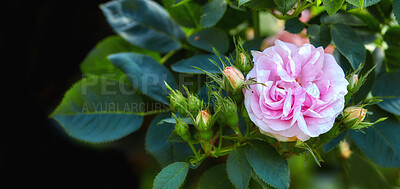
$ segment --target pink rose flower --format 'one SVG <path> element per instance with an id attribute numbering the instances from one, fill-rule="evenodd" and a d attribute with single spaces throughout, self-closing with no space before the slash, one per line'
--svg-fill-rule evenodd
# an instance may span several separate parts
<path id="1" fill-rule="evenodd" d="M 324 49 L 321 47 L 316 48 L 310 44 L 306 43 L 299 47 L 293 44 L 276 40 L 275 45 L 266 49 L 262 52 L 256 51 L 252 52 L 254 65 L 253 69 L 247 74 L 246 79 L 254 78 L 257 82 L 263 84 L 253 84 L 243 90 L 245 99 L 244 102 L 250 118 L 259 128 L 262 133 L 275 138 L 280 141 L 291 141 L 298 140 L 305 141 L 312 137 L 316 137 L 330 130 L 334 123 L 335 119 L 344 108 L 344 95 L 347 94 L 347 87 L 348 83 L 341 68 L 337 63 L 332 55 L 324 53 Z"/>

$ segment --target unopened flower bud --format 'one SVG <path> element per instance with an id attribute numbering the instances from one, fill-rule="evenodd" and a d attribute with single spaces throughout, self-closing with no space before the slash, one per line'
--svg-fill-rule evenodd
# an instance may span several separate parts
<path id="1" fill-rule="evenodd" d="M 179 114 L 183 116 L 187 116 L 187 111 L 188 107 L 187 100 L 180 91 L 176 90 L 174 90 L 165 82 L 166 87 L 171 91 L 170 95 L 168 97 L 170 100 L 170 104 L 171 110 L 175 110 L 178 111 Z"/>
<path id="2" fill-rule="evenodd" d="M 233 67 L 226 67 L 224 71 L 223 72 L 224 78 L 225 90 L 230 91 L 236 91 L 240 88 L 241 88 L 244 82 L 244 77 L 242 73 L 240 71 Z"/>
<path id="3" fill-rule="evenodd" d="M 343 121 L 345 126 L 352 129 L 356 129 L 359 127 L 357 127 L 364 119 L 366 115 L 367 111 L 368 110 L 361 107 L 351 106 L 352 107 L 345 108 L 343 111 L 344 120 Z"/>
<path id="4" fill-rule="evenodd" d="M 212 139 L 213 135 L 213 130 L 209 130 L 205 131 L 199 131 L 200 138 L 205 141 L 210 141 Z"/>
<path id="5" fill-rule="evenodd" d="M 237 68 L 243 72 L 247 73 L 247 72 L 251 70 L 252 66 L 252 62 L 251 61 L 244 53 L 239 53 L 238 60 L 236 60 L 236 64 L 235 64 Z"/>
<path id="6" fill-rule="evenodd" d="M 183 121 L 179 119 L 176 119 L 175 131 L 177 135 L 178 134 L 184 141 L 190 141 L 191 139 L 191 135 L 189 130 L 189 126 Z"/>
<path id="7" fill-rule="evenodd" d="M 201 110 L 203 111 L 200 111 L 196 118 L 196 125 L 198 130 L 201 131 L 207 131 L 211 129 L 212 128 L 211 121 L 211 115 L 205 110 Z"/>
<path id="8" fill-rule="evenodd" d="M 201 107 L 202 102 L 201 101 L 196 95 L 190 94 L 189 93 L 188 100 L 188 108 L 189 112 L 193 115 L 195 115 L 199 112 L 198 111 Z"/>
<path id="9" fill-rule="evenodd" d="M 349 81 L 349 85 L 351 89 L 355 88 L 357 86 L 358 80 L 358 76 L 359 75 L 356 74 L 352 75 L 352 77 L 350 77 Z"/>
<path id="10" fill-rule="evenodd" d="M 223 101 L 218 105 L 222 106 L 221 111 L 221 117 L 225 122 L 227 125 L 231 127 L 235 130 L 239 129 L 238 128 L 239 119 L 237 111 L 237 105 L 231 99 L 227 99 Z"/>
<path id="11" fill-rule="evenodd" d="M 343 159 L 347 159 L 351 156 L 352 152 L 350 149 L 350 148 L 349 144 L 345 141 L 341 141 L 339 144 L 340 154 Z"/>

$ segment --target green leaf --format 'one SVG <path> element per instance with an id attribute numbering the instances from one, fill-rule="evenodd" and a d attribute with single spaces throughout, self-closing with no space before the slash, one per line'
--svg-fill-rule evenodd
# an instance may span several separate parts
<path id="1" fill-rule="evenodd" d="M 390 27 L 384 36 L 384 39 L 388 45 L 388 47 L 385 51 L 386 59 L 389 66 L 393 65 L 394 66 L 400 66 L 400 54 L 398 53 L 400 49 L 400 27 L 398 26 L 393 26 L 395 27 Z"/>
<path id="2" fill-rule="evenodd" d="M 349 3 L 359 8 L 362 7 L 367 7 L 375 4 L 379 2 L 381 0 L 363 0 L 365 1 L 359 0 L 345 0 Z"/>
<path id="3" fill-rule="evenodd" d="M 263 10 L 275 8 L 276 6 L 273 0 L 251 0 L 250 2 L 246 4 L 249 7 L 256 10 Z"/>
<path id="4" fill-rule="evenodd" d="M 250 166 L 247 161 L 244 151 L 244 149 L 240 147 L 238 147 L 231 151 L 231 152 L 228 157 L 226 165 L 226 170 L 228 174 L 228 177 L 235 187 L 241 189 L 246 189 L 249 184 L 251 173 L 252 171 Z"/>
<path id="5" fill-rule="evenodd" d="M 225 12 L 227 8 L 227 4 L 225 0 L 211 0 L 211 1 L 207 3 L 204 5 L 201 17 L 200 24 L 203 27 L 211 27 L 213 26 L 221 19 Z"/>
<path id="6" fill-rule="evenodd" d="M 335 59 L 344 72 L 345 74 L 346 75 L 347 75 L 353 72 L 354 70 L 353 71 L 352 67 L 347 59 L 336 49 L 335 48 L 333 55 Z"/>
<path id="7" fill-rule="evenodd" d="M 345 131 L 343 132 L 326 144 L 323 145 L 324 152 L 328 152 L 334 148 L 343 140 L 344 140 L 347 135 L 347 133 L 349 132 Z"/>
<path id="8" fill-rule="evenodd" d="M 279 9 L 282 13 L 282 14 L 286 14 L 289 10 L 293 8 L 297 1 L 298 0 L 273 0 L 278 7 Z"/>
<path id="9" fill-rule="evenodd" d="M 223 64 L 222 64 L 217 56 L 209 54 L 210 55 L 196 55 L 190 58 L 182 60 L 172 65 L 172 70 L 176 72 L 182 73 L 199 74 L 204 74 L 204 72 L 198 69 L 194 68 L 195 67 L 201 68 L 202 69 L 211 73 L 221 73 L 221 72 L 218 67 L 211 62 L 210 59 L 213 60 L 218 63 L 218 65 L 221 69 L 223 68 Z"/>
<path id="10" fill-rule="evenodd" d="M 234 188 L 230 182 L 226 173 L 225 164 L 219 164 L 209 169 L 205 172 L 204 172 L 199 181 L 198 188 L 199 189 L 234 189 Z"/>
<path id="11" fill-rule="evenodd" d="M 353 12 L 352 14 L 361 20 L 367 25 L 369 29 L 375 32 L 380 32 L 380 25 L 379 21 L 370 14 L 369 14 L 362 12 Z"/>
<path id="12" fill-rule="evenodd" d="M 161 171 L 156 177 L 153 184 L 153 189 L 178 189 L 183 183 L 187 175 L 189 168 L 189 164 L 185 162 L 175 162 L 162 169 Z"/>
<path id="13" fill-rule="evenodd" d="M 389 28 L 384 35 L 384 39 L 390 47 L 391 46 L 396 46 L 400 47 L 400 26 L 394 26 Z"/>
<path id="14" fill-rule="evenodd" d="M 139 90 L 144 94 L 156 100 L 165 104 L 169 104 L 169 100 L 166 98 L 170 91 L 165 87 L 164 81 L 168 83 L 172 88 L 178 88 L 174 80 L 173 76 L 170 71 L 160 64 L 153 58 L 145 55 L 133 53 L 116 53 L 118 54 L 113 54 L 108 57 L 114 65 L 122 70 L 128 77 L 130 82 L 133 87 Z"/>
<path id="15" fill-rule="evenodd" d="M 181 5 L 185 3 L 192 1 L 190 0 L 171 0 L 173 1 L 173 5 L 176 6 Z"/>
<path id="16" fill-rule="evenodd" d="M 400 125 L 397 119 L 392 115 L 387 113 L 380 109 L 376 106 L 368 106 L 368 110 L 374 113 L 369 118 L 371 122 L 375 121 L 383 117 L 388 117 L 388 119 L 364 130 L 364 132 L 360 132 L 353 130 L 349 133 L 355 143 L 364 154 L 370 159 L 381 166 L 386 167 L 400 167 L 400 137 L 397 136 L 400 132 Z"/>
<path id="17" fill-rule="evenodd" d="M 393 0 L 393 11 L 394 15 L 397 20 L 398 23 L 400 23 L 400 0 Z"/>
<path id="18" fill-rule="evenodd" d="M 190 36 L 189 35 L 188 41 L 190 44 L 196 47 L 207 51 L 213 53 L 213 46 L 219 53 L 223 54 L 227 52 L 229 47 L 229 40 L 227 35 L 224 30 L 218 28 L 212 27 L 214 28 L 209 28 L 202 30 L 197 33 Z"/>
<path id="19" fill-rule="evenodd" d="M 270 189 L 272 188 L 253 172 L 251 174 L 251 178 L 252 178 L 249 184 L 249 189 Z"/>
<path id="20" fill-rule="evenodd" d="M 323 46 L 321 47 L 325 48 L 329 45 L 331 41 L 330 28 L 326 25 L 318 26 L 320 25 L 313 24 L 309 26 L 307 30 L 307 33 L 309 36 L 310 43 L 316 47 Z"/>
<path id="21" fill-rule="evenodd" d="M 238 0 L 238 6 L 240 6 L 252 0 Z"/>
<path id="22" fill-rule="evenodd" d="M 245 29 L 247 28 L 242 26 L 252 19 L 251 15 L 251 11 L 243 11 L 232 8 L 228 8 L 223 16 L 214 27 L 216 27 L 224 30 L 225 31 L 229 32 L 229 35 L 237 35 Z"/>
<path id="23" fill-rule="evenodd" d="M 165 9 L 155 2 L 150 0 L 118 0 L 116 1 L 112 1 L 101 5 L 100 7 L 108 22 L 115 32 L 117 33 L 129 42 L 139 47 L 164 53 L 181 48 L 179 41 L 185 38 L 185 34 L 178 25 L 171 20 Z"/>
<path id="24" fill-rule="evenodd" d="M 389 46 L 385 51 L 386 59 L 388 63 L 388 64 L 396 66 L 400 66 L 400 56 L 399 51 L 400 53 L 400 47 L 396 46 Z"/>
<path id="25" fill-rule="evenodd" d="M 340 13 L 340 12 L 331 16 L 325 15 L 321 16 L 320 21 L 321 23 L 326 24 L 342 24 L 352 26 L 366 26 L 366 25 L 362 20 L 355 16 L 350 14 Z"/>
<path id="26" fill-rule="evenodd" d="M 252 50 L 256 50 L 259 51 L 261 47 L 261 45 L 263 41 L 266 38 L 257 38 L 255 39 L 254 39 L 247 41 L 243 44 L 243 48 L 250 53 Z"/>
<path id="27" fill-rule="evenodd" d="M 291 33 L 295 34 L 299 33 L 303 30 L 305 25 L 297 18 L 292 18 L 294 19 L 287 20 L 285 23 L 285 30 Z"/>
<path id="28" fill-rule="evenodd" d="M 344 169 L 346 173 L 345 175 L 347 183 L 349 184 L 348 188 L 391 188 L 385 179 L 382 174 L 375 166 L 360 155 L 356 153 L 352 153 L 349 159 L 346 159 L 344 163 Z"/>
<path id="29" fill-rule="evenodd" d="M 202 8 L 200 5 L 192 1 L 185 0 L 181 1 L 178 5 L 174 4 L 174 0 L 162 0 L 162 2 L 165 8 L 168 12 L 169 14 L 176 22 L 185 27 L 195 28 L 195 27 L 199 26 L 200 22 L 200 19 Z"/>
<path id="30" fill-rule="evenodd" d="M 336 13 L 342 6 L 344 2 L 344 0 L 322 0 L 325 10 L 327 11 L 330 16 Z"/>
<path id="31" fill-rule="evenodd" d="M 400 77 L 400 70 L 397 71 L 384 74 L 383 74 L 377 79 L 375 84 L 373 88 L 372 89 L 372 93 L 374 96 L 383 97 L 382 102 L 378 104 L 378 106 L 387 111 L 394 114 L 399 115 L 400 115 L 400 89 L 399 85 Z"/>
<path id="32" fill-rule="evenodd" d="M 74 85 L 65 95 L 61 103 L 51 115 L 50 117 L 55 119 L 65 130 L 71 137 L 87 142 L 98 143 L 113 141 L 123 137 L 139 129 L 143 121 L 143 116 L 137 114 L 143 110 L 139 106 L 143 103 L 141 97 L 133 93 L 129 87 L 122 83 L 102 77 L 97 77 L 93 76 L 82 80 Z"/>
<path id="33" fill-rule="evenodd" d="M 252 141 L 250 144 L 245 146 L 245 153 L 248 161 L 251 166 L 256 174 L 265 182 L 276 188 L 281 189 L 289 188 L 290 182 L 289 171 L 287 161 L 279 156 L 275 149 L 267 143 L 262 141 Z"/>
<path id="34" fill-rule="evenodd" d="M 174 124 L 164 123 L 160 124 L 161 120 L 172 117 L 170 113 L 163 113 L 156 116 L 150 124 L 146 134 L 145 141 L 145 149 L 157 160 L 159 164 L 163 167 L 171 163 L 179 161 L 185 161 L 187 156 L 194 155 L 187 143 L 173 143 L 167 140 L 174 131 Z"/>
<path id="35" fill-rule="evenodd" d="M 381 0 L 381 1 L 373 6 L 367 7 L 368 12 L 377 19 L 381 23 L 386 23 L 391 19 L 389 19 L 391 15 L 394 4 L 393 5 L 394 1 L 392 0 Z"/>
<path id="36" fill-rule="evenodd" d="M 162 120 L 157 124 L 169 123 L 174 124 L 176 124 L 176 121 L 174 117 L 169 117 L 171 118 L 167 118 Z M 178 116 L 180 119 L 189 125 L 193 125 L 193 124 L 189 118 L 182 117 Z"/>
<path id="37" fill-rule="evenodd" d="M 103 75 L 107 77 L 111 78 L 117 81 L 121 81 L 125 74 L 119 69 L 112 64 L 110 60 L 108 60 L 107 56 L 114 53 L 125 52 L 135 52 L 151 56 L 156 59 L 160 59 L 159 53 L 149 51 L 135 46 L 131 44 L 119 36 L 114 35 L 106 38 L 96 44 L 96 47 L 91 50 L 88 54 L 83 61 L 80 66 L 82 73 L 89 75 L 96 75 L 100 76 Z"/>
<path id="38" fill-rule="evenodd" d="M 362 41 L 352 28 L 346 25 L 340 24 L 336 24 L 331 26 L 331 35 L 332 39 L 340 53 L 346 57 L 346 58 L 350 63 L 353 69 L 356 70 L 360 64 L 364 62 L 366 54 L 366 50 Z"/>

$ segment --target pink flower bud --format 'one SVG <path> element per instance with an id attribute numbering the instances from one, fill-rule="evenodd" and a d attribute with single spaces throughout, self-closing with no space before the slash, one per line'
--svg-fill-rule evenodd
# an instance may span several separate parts
<path id="1" fill-rule="evenodd" d="M 212 117 L 211 114 L 208 113 L 207 110 L 203 110 L 201 111 L 200 111 L 196 118 L 196 122 L 197 126 L 196 124 L 198 130 L 203 131 L 209 130 L 211 128 L 210 119 Z"/>
<path id="2" fill-rule="evenodd" d="M 242 86 L 244 81 L 244 77 L 242 73 L 240 71 L 233 67 L 226 67 L 223 73 L 229 81 L 229 82 L 225 82 L 228 86 L 230 82 L 230 85 L 233 89 L 234 90 L 236 90 Z"/>
<path id="3" fill-rule="evenodd" d="M 355 74 L 352 76 L 352 79 L 351 77 L 349 83 L 351 88 L 354 88 L 357 84 L 358 80 L 358 76 L 359 75 Z"/>

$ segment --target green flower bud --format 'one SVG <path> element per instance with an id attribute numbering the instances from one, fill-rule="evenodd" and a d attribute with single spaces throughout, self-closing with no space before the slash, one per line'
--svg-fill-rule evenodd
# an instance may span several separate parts
<path id="1" fill-rule="evenodd" d="M 223 73 L 224 82 L 225 90 L 230 91 L 237 91 L 243 86 L 244 82 L 244 77 L 242 73 L 240 71 L 233 67 L 226 67 Z"/>
<path id="2" fill-rule="evenodd" d="M 239 53 L 237 57 L 237 59 L 235 63 L 236 67 L 243 72 L 247 73 L 248 72 L 252 69 L 252 62 L 248 56 L 247 56 L 243 53 Z"/>
<path id="3" fill-rule="evenodd" d="M 359 79 L 358 81 L 358 75 L 356 74 L 352 75 L 348 80 L 349 80 L 349 84 L 348 87 L 349 91 L 355 91 L 359 90 L 357 88 L 359 87 L 358 84 Z"/>
<path id="4" fill-rule="evenodd" d="M 188 100 L 188 108 L 189 112 L 193 115 L 197 115 L 198 112 L 201 107 L 202 103 L 202 102 L 196 95 L 190 94 L 189 93 Z"/>
<path id="5" fill-rule="evenodd" d="M 191 139 L 191 135 L 189 130 L 189 126 L 183 121 L 179 119 L 176 119 L 175 131 L 177 135 L 178 134 L 184 141 L 190 141 Z"/>
<path id="6" fill-rule="evenodd" d="M 205 110 L 201 110 L 203 111 L 200 111 L 196 118 L 196 128 L 200 131 L 206 131 L 211 130 L 212 126 L 211 119 L 212 116 Z"/>
<path id="7" fill-rule="evenodd" d="M 348 107 L 343 110 L 343 118 L 344 116 L 343 122 L 346 127 L 352 129 L 359 129 L 358 126 L 364 119 L 366 115 L 367 111 L 368 110 L 361 107 L 353 106 L 350 107 Z"/>
<path id="8" fill-rule="evenodd" d="M 199 131 L 199 135 L 202 140 L 206 141 L 210 141 L 212 139 L 213 135 L 213 130 L 208 130 L 206 131 Z"/>
<path id="9" fill-rule="evenodd" d="M 226 99 L 222 102 L 223 103 L 218 105 L 222 106 L 221 111 L 221 116 L 224 121 L 225 119 L 225 123 L 229 126 L 235 129 L 238 127 L 239 119 L 237 111 L 237 105 L 230 99 Z"/>
<path id="10" fill-rule="evenodd" d="M 187 100 L 180 91 L 176 90 L 174 90 L 165 82 L 166 87 L 171 91 L 170 95 L 168 97 L 170 100 L 170 107 L 172 111 L 174 111 L 176 110 L 179 114 L 183 116 L 187 116 L 187 112 L 188 106 Z"/>

